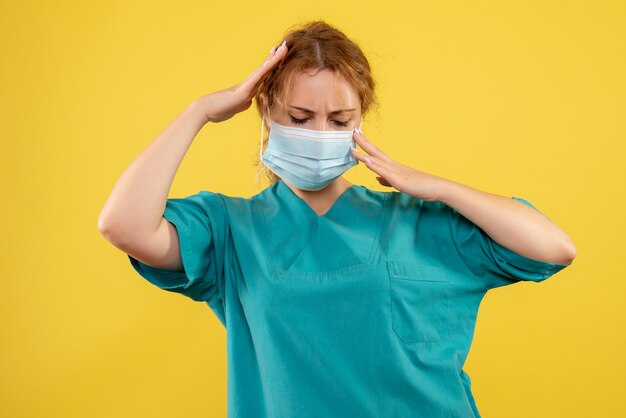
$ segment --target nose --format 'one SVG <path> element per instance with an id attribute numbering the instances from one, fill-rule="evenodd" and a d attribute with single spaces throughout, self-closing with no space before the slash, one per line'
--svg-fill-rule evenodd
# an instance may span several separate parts
<path id="1" fill-rule="evenodd" d="M 313 129 L 323 131 L 329 130 L 333 130 L 333 129 L 328 121 L 319 121 L 321 122 L 316 122 Z"/>

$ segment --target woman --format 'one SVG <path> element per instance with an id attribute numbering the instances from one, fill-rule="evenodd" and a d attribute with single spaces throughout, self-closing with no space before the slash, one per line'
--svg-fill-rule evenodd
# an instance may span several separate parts
<path id="1" fill-rule="evenodd" d="M 360 131 L 362 119 L 375 103 L 374 84 L 368 62 L 359 47 L 337 29 L 319 20 L 288 32 L 283 43 L 241 84 L 197 99 L 148 146 L 120 177 L 100 216 L 99 229 L 111 243 L 126 253 L 137 272 L 156 286 L 207 303 L 228 330 L 228 417 L 479 417 L 463 365 L 469 351 L 479 305 L 487 290 L 523 280 L 542 281 L 572 263 L 576 249 L 568 236 L 525 199 L 491 194 L 405 166 L 388 156 Z M 262 120 L 260 170 L 272 184 L 251 198 L 234 197 L 204 190 L 185 198 L 167 198 L 175 173 L 198 131 L 206 124 L 224 121 L 249 107 L 255 97 Z M 348 182 L 340 175 L 360 162 L 375 174 L 379 182 L 396 190 L 381 192 Z"/>

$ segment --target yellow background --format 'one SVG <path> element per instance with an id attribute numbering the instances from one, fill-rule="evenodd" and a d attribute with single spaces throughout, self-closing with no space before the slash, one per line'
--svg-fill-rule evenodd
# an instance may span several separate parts
<path id="1" fill-rule="evenodd" d="M 262 62 L 290 25 L 319 17 L 337 26 L 361 46 L 371 61 L 381 103 L 380 114 L 366 118 L 363 129 L 367 137 L 400 163 L 490 192 L 529 200 L 573 238 L 579 254 L 572 265 L 541 284 L 521 283 L 489 291 L 481 306 L 474 341 L 466 366 L 479 409 L 484 417 L 626 417 L 624 233 L 626 130 L 626 8 L 623 1 L 427 2 L 319 2 L 269 1 L 249 3 L 182 0 L 175 2 L 131 1 L 3 2 L 0 8 L 2 154 L 2 287 L 0 351 L 0 417 L 224 417 L 226 412 L 226 332 L 207 305 L 153 287 L 133 270 L 126 255 L 107 242 L 97 230 L 97 217 L 116 180 L 132 160 L 195 98 L 237 83 Z M 253 107 L 230 120 L 205 126 L 188 152 L 175 179 L 170 197 L 183 197 L 203 189 L 235 196 L 252 196 L 268 184 L 253 183 L 261 122 Z M 350 182 L 385 191 L 364 164 L 345 173 Z"/>

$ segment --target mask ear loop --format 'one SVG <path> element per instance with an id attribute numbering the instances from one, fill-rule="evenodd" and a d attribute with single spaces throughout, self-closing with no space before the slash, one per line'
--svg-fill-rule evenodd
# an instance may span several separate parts
<path id="1" fill-rule="evenodd" d="M 356 142 L 353 138 L 352 143 L 353 144 L 351 148 L 355 150 L 356 150 Z M 362 115 L 361 120 L 358 130 L 360 131 L 362 126 L 363 121 L 363 117 Z"/>
<path id="2" fill-rule="evenodd" d="M 263 116 L 261 121 L 262 127 L 262 129 L 260 143 L 260 158 L 262 161 L 262 147 L 264 132 L 264 128 L 265 122 L 264 124 L 264 119 Z M 269 107 L 266 106 L 266 108 L 268 112 L 268 119 L 272 120 L 271 119 L 269 108 Z"/>
<path id="3" fill-rule="evenodd" d="M 261 119 L 261 122 L 262 128 L 261 132 L 259 158 L 260 156 L 260 163 L 263 163 L 263 156 L 262 158 L 263 151 L 262 147 L 264 134 L 264 129 L 265 121 L 263 116 Z M 257 172 L 255 180 L 258 184 L 259 172 L 259 170 Z M 268 119 L 269 117 L 269 107 L 266 107 L 268 111 Z"/>

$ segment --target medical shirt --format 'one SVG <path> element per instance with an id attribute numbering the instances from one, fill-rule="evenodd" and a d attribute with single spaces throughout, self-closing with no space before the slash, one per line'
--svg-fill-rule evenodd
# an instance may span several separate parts
<path id="1" fill-rule="evenodd" d="M 368 417 L 393 418 L 480 417 L 472 394 L 470 378 L 462 368 L 470 348 L 479 306 L 487 290 L 521 281 L 541 282 L 568 265 L 529 259 L 502 246 L 453 208 L 439 201 L 425 201 L 400 191 L 375 191 L 356 184 L 344 191 L 326 214 L 320 216 L 280 179 L 249 199 L 205 191 L 183 198 L 168 198 L 163 216 L 177 228 L 184 273 L 154 268 L 129 256 L 131 264 L 142 277 L 159 287 L 207 304 L 227 330 L 228 418 L 325 418 Z M 536 209 L 530 202 L 512 197 Z"/>

